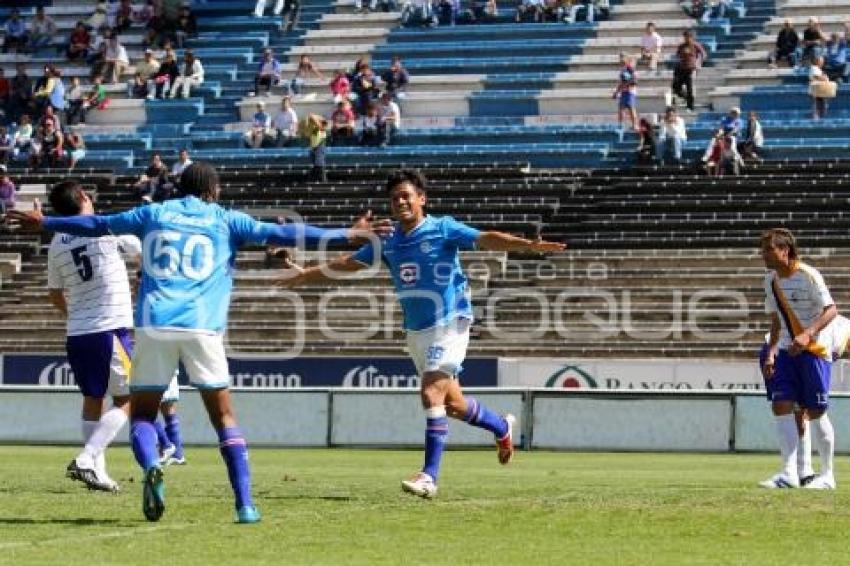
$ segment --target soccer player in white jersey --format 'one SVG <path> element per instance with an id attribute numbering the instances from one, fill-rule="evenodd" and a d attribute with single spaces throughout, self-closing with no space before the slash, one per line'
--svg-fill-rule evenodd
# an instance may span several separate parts
<path id="1" fill-rule="evenodd" d="M 290 264 L 291 270 L 283 275 L 278 284 L 288 287 L 327 281 L 336 273 L 360 271 L 380 259 L 388 266 L 403 311 L 408 350 L 421 377 L 421 398 L 426 417 L 425 462 L 421 471 L 402 483 L 403 491 L 427 498 L 436 495 L 440 463 L 448 433 L 448 417 L 461 419 L 472 425 L 488 430 L 495 435 L 499 463 L 507 464 L 513 456 L 512 428 L 514 416 L 496 414 L 474 398 L 464 395 L 456 378 L 466 353 L 472 316 L 472 309 L 469 286 L 460 265 L 458 250 L 478 249 L 500 251 L 556 252 L 566 248 L 562 243 L 529 240 L 496 231 L 480 231 L 448 217 L 434 217 L 424 213 L 427 200 L 425 179 L 418 171 L 400 170 L 388 178 L 386 187 L 396 225 L 393 234 L 382 241 L 381 250 L 368 243 L 354 254 L 342 257 L 327 264 L 306 269 Z"/>
<path id="2" fill-rule="evenodd" d="M 770 339 L 762 367 L 767 392 L 775 417 L 782 461 L 781 471 L 759 485 L 768 488 L 794 488 L 800 485 L 796 463 L 799 440 L 794 414 L 795 404 L 805 410 L 821 460 L 821 472 L 804 487 L 812 489 L 835 489 L 833 465 L 834 439 L 833 427 L 826 414 L 829 398 L 833 340 L 826 329 L 837 315 L 837 309 L 821 274 L 814 268 L 800 261 L 794 235 L 783 227 L 765 231 L 760 240 L 761 255 L 769 271 L 765 277 L 766 312 L 771 315 Z"/>
<path id="3" fill-rule="evenodd" d="M 82 410 L 83 450 L 67 467 L 66 475 L 94 489 L 106 491 L 119 491 L 119 486 L 106 472 L 105 450 L 128 420 L 131 343 L 128 329 L 133 327 L 132 302 L 126 268 L 121 252 L 133 256 L 140 254 L 141 244 L 134 236 L 80 237 L 56 233 L 48 249 L 48 290 L 51 303 L 67 317 L 67 356 L 77 384 L 83 396 Z M 52 209 L 61 216 L 94 215 L 94 208 L 91 197 L 74 182 L 63 182 L 52 188 L 49 198 Z M 104 413 L 104 398 L 107 393 L 113 398 L 113 406 Z"/>
<path id="4" fill-rule="evenodd" d="M 223 340 L 232 286 L 236 251 L 244 243 L 295 245 L 342 242 L 365 237 L 366 231 L 345 229 L 325 230 L 303 224 L 282 225 L 259 222 L 244 214 L 222 208 L 217 203 L 220 190 L 217 172 L 207 163 L 195 162 L 182 173 L 180 185 L 185 197 L 135 208 L 124 213 L 105 216 L 43 217 L 38 205 L 32 212 L 17 212 L 10 215 L 13 220 L 48 230 L 87 236 L 103 236 L 109 234 L 134 234 L 142 240 L 143 274 L 135 313 L 136 347 L 133 358 L 134 376 L 131 388 L 131 441 L 136 460 L 144 471 L 143 492 L 143 513 L 149 521 L 159 521 L 165 508 L 163 475 L 154 424 L 162 397 L 180 360 L 184 363 L 191 383 L 199 389 L 210 419 L 218 434 L 221 452 L 235 496 L 237 523 L 256 523 L 261 519 L 251 495 L 251 480 L 246 441 L 237 424 L 228 389 L 230 378 Z M 355 227 L 369 227 L 364 218 Z M 390 227 L 373 226 L 379 232 Z"/>

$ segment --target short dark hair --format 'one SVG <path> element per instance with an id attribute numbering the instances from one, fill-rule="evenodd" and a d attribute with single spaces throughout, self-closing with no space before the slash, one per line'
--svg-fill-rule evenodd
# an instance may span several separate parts
<path id="1" fill-rule="evenodd" d="M 414 186 L 418 194 L 425 194 L 427 189 L 427 181 L 424 175 L 417 170 L 409 169 L 401 169 L 392 173 L 388 178 L 386 184 L 386 192 L 389 194 L 398 186 L 406 182 Z"/>
<path id="2" fill-rule="evenodd" d="M 788 249 L 788 255 L 789 259 L 798 259 L 798 253 L 796 240 L 791 231 L 785 228 L 772 228 L 763 232 L 760 238 L 760 242 L 761 246 L 769 245 L 773 247 Z"/>
<path id="3" fill-rule="evenodd" d="M 206 200 L 215 198 L 217 187 L 219 183 L 219 177 L 214 167 L 208 162 L 199 161 L 191 163 L 182 173 L 180 179 L 180 186 L 181 190 L 184 195 L 192 195 Z"/>
<path id="4" fill-rule="evenodd" d="M 56 184 L 51 191 L 48 200 L 53 211 L 60 216 L 74 216 L 79 214 L 82 209 L 81 204 L 84 193 L 83 185 L 76 179 L 70 179 Z"/>

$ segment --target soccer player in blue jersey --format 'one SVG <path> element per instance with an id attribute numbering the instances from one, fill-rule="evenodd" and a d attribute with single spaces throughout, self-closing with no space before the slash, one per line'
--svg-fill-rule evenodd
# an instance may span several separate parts
<path id="1" fill-rule="evenodd" d="M 458 257 L 459 250 L 472 250 L 556 252 L 566 248 L 562 243 L 529 240 L 497 231 L 480 231 L 450 218 L 426 215 L 426 180 L 418 171 L 400 170 L 389 177 L 386 187 L 391 203 L 391 211 L 396 223 L 394 232 L 382 241 L 382 249 L 368 243 L 354 254 L 342 257 L 327 264 L 306 269 L 290 264 L 291 270 L 280 279 L 279 285 L 291 287 L 330 280 L 334 273 L 357 271 L 369 266 L 379 257 L 388 267 L 402 308 L 409 352 L 421 377 L 421 399 L 426 415 L 425 461 L 422 470 L 401 484 L 404 491 L 426 498 L 435 497 L 441 459 L 448 433 L 448 416 L 492 432 L 496 439 L 499 463 L 507 464 L 513 456 L 512 428 L 514 416 L 496 414 L 474 398 L 464 395 L 456 378 L 467 350 L 470 325 L 473 317 L 469 286 Z"/>
<path id="2" fill-rule="evenodd" d="M 191 383 L 199 389 L 210 419 L 218 434 L 221 453 L 227 467 L 236 502 L 237 523 L 259 522 L 260 516 L 252 500 L 247 445 L 237 423 L 228 389 L 230 379 L 223 340 L 232 285 L 236 251 L 243 243 L 294 245 L 339 242 L 366 236 L 365 231 L 350 229 L 325 230 L 302 224 L 283 225 L 259 222 L 244 214 L 224 209 L 217 204 L 220 189 L 216 170 L 208 163 L 196 162 L 182 173 L 180 185 L 185 197 L 108 216 L 44 217 L 37 205 L 33 211 L 9 216 L 23 224 L 80 236 L 101 236 L 109 234 L 134 234 L 142 240 L 143 271 L 135 315 L 136 338 L 131 391 L 131 438 L 134 455 L 144 471 L 143 494 L 143 513 L 149 521 L 158 521 L 164 512 L 164 483 L 154 424 L 163 394 L 172 378 L 179 360 L 183 362 Z M 354 226 L 366 228 L 368 223 L 362 219 Z M 380 224 L 373 227 L 380 234 Z"/>

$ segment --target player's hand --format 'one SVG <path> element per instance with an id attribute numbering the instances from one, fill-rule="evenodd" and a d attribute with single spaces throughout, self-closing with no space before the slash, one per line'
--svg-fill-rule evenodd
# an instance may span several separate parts
<path id="1" fill-rule="evenodd" d="M 539 237 L 533 241 L 529 247 L 530 250 L 541 253 L 550 253 L 559 252 L 565 250 L 567 246 L 565 243 L 559 242 L 544 241 Z"/>
<path id="2" fill-rule="evenodd" d="M 7 221 L 11 227 L 20 227 L 26 230 L 33 231 L 38 231 L 42 229 L 44 216 L 43 214 L 40 200 L 36 198 L 33 203 L 33 210 L 27 212 L 13 209 L 7 211 Z"/>
<path id="3" fill-rule="evenodd" d="M 803 332 L 798 335 L 794 337 L 793 343 L 789 346 L 788 351 L 789 355 L 794 356 L 798 355 L 810 344 L 812 339 L 810 334 Z"/>
<path id="4" fill-rule="evenodd" d="M 764 364 L 761 369 L 762 369 L 762 374 L 764 379 L 767 380 L 771 379 L 774 375 L 775 371 L 775 354 L 769 353 L 766 358 Z"/>
<path id="5" fill-rule="evenodd" d="M 363 242 L 368 242 L 371 235 L 379 237 L 386 237 L 392 234 L 394 227 L 392 221 L 388 219 L 383 219 L 375 220 L 371 210 L 369 210 L 358 218 L 351 228 L 351 233 L 349 240 L 354 243 Z"/>
<path id="6" fill-rule="evenodd" d="M 288 256 L 283 259 L 284 268 L 275 280 L 275 286 L 284 289 L 290 289 L 298 286 L 304 283 L 306 269 L 296 264 Z"/>

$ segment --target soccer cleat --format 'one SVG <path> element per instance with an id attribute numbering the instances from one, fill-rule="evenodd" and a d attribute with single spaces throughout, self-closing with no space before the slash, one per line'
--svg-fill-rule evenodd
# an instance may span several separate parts
<path id="1" fill-rule="evenodd" d="M 401 482 L 403 491 L 428 499 L 433 498 L 437 492 L 437 486 L 429 475 L 422 472 L 418 472 L 409 480 L 405 480 Z"/>
<path id="2" fill-rule="evenodd" d="M 507 414 L 504 416 L 508 426 L 508 430 L 504 437 L 496 440 L 498 451 L 498 459 L 500 464 L 505 465 L 509 463 L 513 456 L 514 450 L 512 433 L 514 424 L 517 419 L 511 414 Z"/>
<path id="3" fill-rule="evenodd" d="M 237 518 L 236 523 L 243 524 L 248 524 L 260 522 L 261 518 L 260 514 L 256 507 L 252 506 L 243 506 L 237 510 Z"/>
<path id="4" fill-rule="evenodd" d="M 174 456 L 170 456 L 168 459 L 160 463 L 165 466 L 178 465 L 186 465 L 187 462 L 185 456 L 179 456 L 181 457 Z"/>
<path id="5" fill-rule="evenodd" d="M 148 521 L 158 521 L 161 517 L 165 510 L 164 497 L 165 490 L 162 469 L 158 466 L 153 466 L 145 472 L 143 488 L 143 513 Z"/>
<path id="6" fill-rule="evenodd" d="M 833 475 L 817 475 L 803 487 L 807 489 L 828 490 L 832 490 L 836 488 L 836 483 Z"/>
<path id="7" fill-rule="evenodd" d="M 82 482 L 91 490 L 110 492 L 117 492 L 121 490 L 118 484 L 104 473 L 100 473 L 93 467 L 89 467 L 84 464 L 81 465 L 76 458 L 69 463 L 66 469 L 66 477 Z"/>
<path id="8" fill-rule="evenodd" d="M 816 476 L 813 472 L 812 474 L 804 475 L 800 475 L 800 486 L 803 487 L 807 486 L 810 483 L 816 478 Z"/>
<path id="9" fill-rule="evenodd" d="M 782 473 L 778 473 L 770 478 L 759 483 L 759 486 L 769 489 L 781 489 L 796 488 L 800 485 L 797 477 L 792 477 Z"/>
<path id="10" fill-rule="evenodd" d="M 175 453 L 177 449 L 175 445 L 172 444 L 162 450 L 159 461 L 159 465 L 168 465 L 167 463 L 172 457 Z"/>

